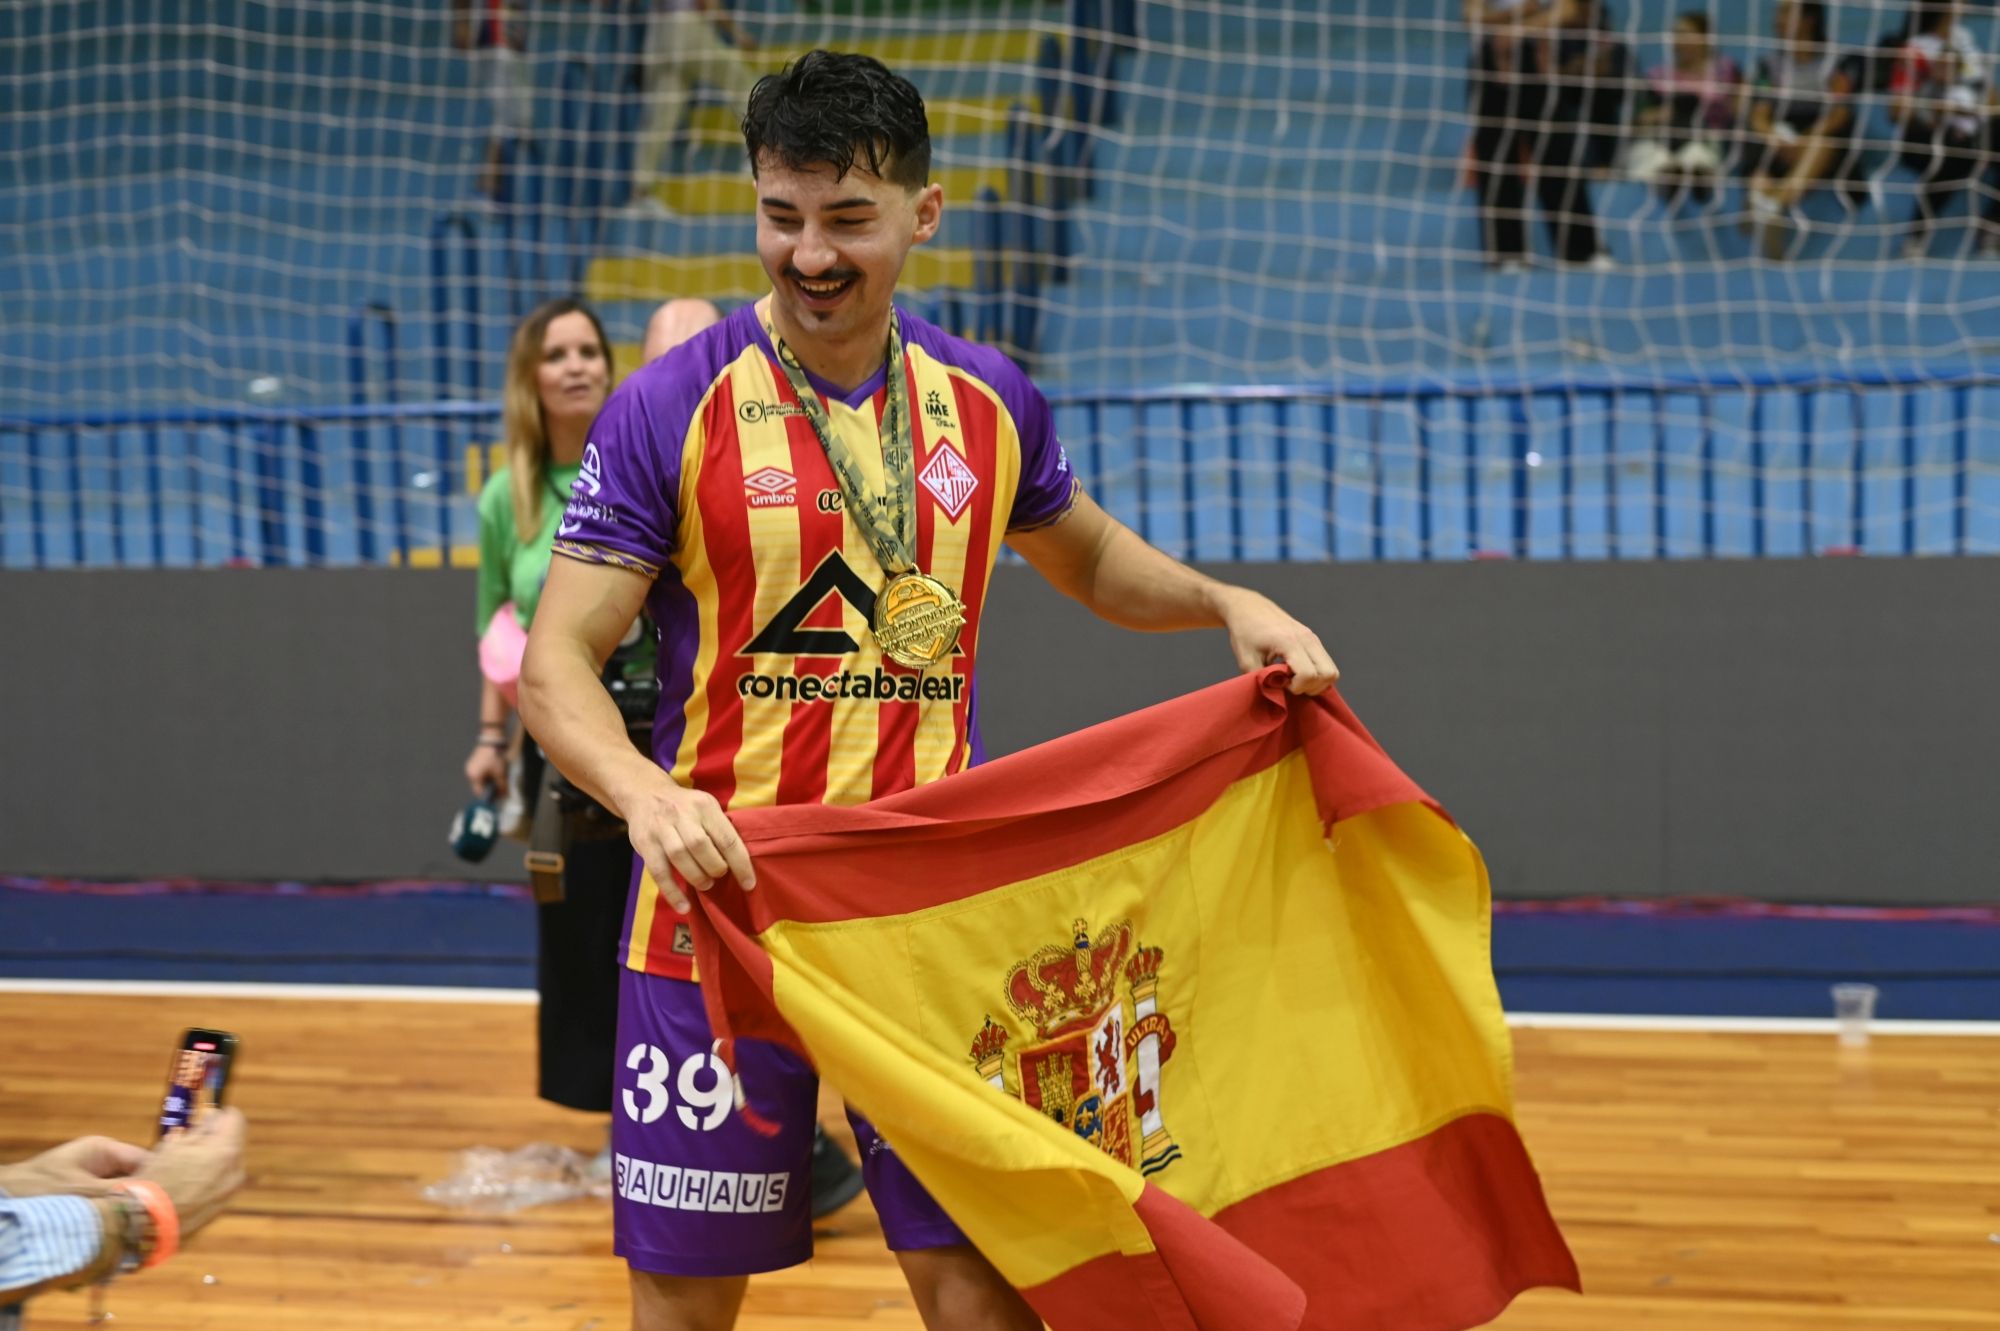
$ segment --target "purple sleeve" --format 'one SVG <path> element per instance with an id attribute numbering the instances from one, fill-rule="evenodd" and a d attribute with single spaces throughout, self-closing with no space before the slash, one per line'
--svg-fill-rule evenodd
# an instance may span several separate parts
<path id="1" fill-rule="evenodd" d="M 671 431 L 660 429 L 675 423 L 659 419 L 653 409 L 652 374 L 636 374 L 614 392 L 591 427 L 590 438 L 553 546 L 557 553 L 580 559 L 626 567 L 656 577 L 672 553 L 676 528 L 681 449 L 688 421 Z"/>
<path id="2" fill-rule="evenodd" d="M 1007 526 L 1009 532 L 1029 531 L 1049 526 L 1067 516 L 1081 491 L 1055 427 L 1053 413 L 1044 397 L 1023 372 L 1014 369 L 1015 384 L 995 384 L 1014 419 L 1020 441 L 1021 469 L 1013 506 Z"/>

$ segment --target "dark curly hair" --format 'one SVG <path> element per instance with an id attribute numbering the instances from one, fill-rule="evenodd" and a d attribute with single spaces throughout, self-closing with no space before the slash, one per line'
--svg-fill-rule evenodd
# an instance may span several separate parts
<path id="1" fill-rule="evenodd" d="M 751 93 L 741 126 L 753 176 L 764 153 L 793 171 L 831 167 L 838 178 L 861 166 L 883 179 L 913 190 L 928 183 L 931 152 L 926 109 L 916 87 L 870 56 L 814 49 L 778 73 L 761 78 Z"/>

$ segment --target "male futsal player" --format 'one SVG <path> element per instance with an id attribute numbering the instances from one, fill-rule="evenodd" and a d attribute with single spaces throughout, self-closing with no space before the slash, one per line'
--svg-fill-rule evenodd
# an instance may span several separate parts
<path id="1" fill-rule="evenodd" d="M 757 194 L 756 243 L 773 291 L 626 380 L 597 419 L 532 632 L 520 691 L 523 716 L 558 767 L 622 815 L 648 872 L 633 894 L 620 1013 L 622 1112 L 615 1117 L 617 1251 L 629 1261 L 639 1331 L 709 1331 L 732 1326 L 748 1274 L 803 1262 L 812 1251 L 804 1182 L 817 1089 L 808 1067 L 784 1051 L 750 1040 L 738 1052 L 743 1086 L 782 1134 L 762 1138 L 736 1115 L 691 973 L 684 898 L 671 873 L 704 891 L 729 878 L 749 890 L 755 873 L 725 811 L 762 804 L 864 802 L 957 772 L 980 757 L 972 680 L 984 623 L 988 578 L 1003 538 L 1054 585 L 1109 620 L 1143 630 L 1224 627 L 1243 670 L 1286 661 L 1295 693 L 1323 691 L 1338 673 L 1317 636 L 1261 595 L 1207 579 L 1144 543 L 1080 492 L 1041 394 L 1005 356 L 950 336 L 892 304 L 907 253 L 938 231 L 943 192 L 930 182 L 927 119 L 916 88 L 868 57 L 814 52 L 756 85 L 743 124 Z M 926 1325 L 936 1331 L 1013 1331 L 1041 1324 L 865 1122 L 856 1121 L 869 1189 Z M 633 749 L 598 669 L 643 604 L 660 627 L 661 698 L 652 763 Z"/>

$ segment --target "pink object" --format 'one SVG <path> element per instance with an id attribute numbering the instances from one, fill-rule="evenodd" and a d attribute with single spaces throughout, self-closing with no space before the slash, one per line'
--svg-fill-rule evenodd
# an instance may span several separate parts
<path id="1" fill-rule="evenodd" d="M 517 704 L 518 682 L 527 639 L 526 630 L 521 627 L 512 603 L 508 601 L 497 609 L 480 641 L 479 656 L 482 674 L 499 689 L 510 705 Z"/>

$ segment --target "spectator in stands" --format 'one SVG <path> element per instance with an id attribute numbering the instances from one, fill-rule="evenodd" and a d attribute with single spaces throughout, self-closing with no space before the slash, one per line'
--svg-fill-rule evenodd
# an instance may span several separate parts
<path id="1" fill-rule="evenodd" d="M 244 1121 L 239 1111 L 225 1108 L 153 1151 L 103 1137 L 83 1137 L 0 1170 L 0 1331 L 20 1326 L 25 1300 L 47 1290 L 100 1282 L 171 1258 L 179 1243 L 212 1222 L 243 1181 Z"/>
<path id="2" fill-rule="evenodd" d="M 1635 139 L 1627 157 L 1627 173 L 1672 200 L 1687 192 L 1698 203 L 1708 202 L 1725 159 L 1735 120 L 1741 73 L 1735 61 L 1715 48 L 1707 13 L 1688 9 L 1674 23 L 1671 60 L 1650 70 L 1634 121 Z"/>
<path id="3" fill-rule="evenodd" d="M 1556 256 L 1567 262 L 1609 267 L 1612 260 L 1600 245 L 1586 185 L 1595 146 L 1591 124 L 1607 112 L 1603 96 L 1623 72 L 1611 73 L 1623 48 L 1607 39 L 1601 6 L 1591 0 L 1466 0 L 1464 12 L 1475 41 L 1469 96 L 1474 121 L 1471 172 L 1478 196 L 1488 261 L 1504 272 L 1521 271 L 1527 259 L 1526 199 L 1530 174 Z"/>
<path id="4" fill-rule="evenodd" d="M 1826 5 L 1818 0 L 1782 0 L 1775 12 L 1776 50 L 1759 61 L 1747 92 L 1745 165 L 1751 176 L 1751 211 L 1745 222 L 1758 234 L 1759 248 L 1768 260 L 1786 258 L 1800 223 L 1795 210 L 1809 190 L 1853 169 L 1854 98 L 1863 86 L 1864 58 L 1840 50 L 1829 42 Z"/>
<path id="5" fill-rule="evenodd" d="M 1921 178 L 1916 207 L 1905 242 L 1904 256 L 1917 259 L 1927 253 L 1932 227 L 1941 209 L 1971 181 L 1980 186 L 1994 160 L 1995 132 L 1992 67 L 1977 40 L 1961 21 L 1959 0 L 1920 0 L 1913 7 L 1909 29 L 1895 57 L 1890 78 L 1891 118 L 1902 131 L 1901 161 Z M 2000 199 L 1989 194 L 1983 210 L 1974 205 L 1982 251 L 2000 253 Z"/>
<path id="6" fill-rule="evenodd" d="M 745 105 L 756 77 L 741 57 L 757 48 L 755 37 L 735 20 L 723 0 L 652 0 L 643 61 L 644 119 L 634 157 L 628 212 L 640 217 L 671 217 L 671 211 L 654 191 L 667 150 L 680 129 L 696 86 L 703 83 L 722 96 L 730 107 Z"/>
<path id="7" fill-rule="evenodd" d="M 475 629 L 481 636 L 512 637 L 517 647 L 511 672 L 492 668 L 492 651 L 483 651 L 479 733 L 463 771 L 474 793 L 514 794 L 536 822 L 547 852 L 563 856 L 557 880 L 538 889 L 539 1094 L 572 1109 L 603 1113 L 611 1110 L 618 967 L 614 958 L 629 885 L 631 849 L 614 820 L 560 843 L 566 822 L 543 785 L 551 778 L 531 740 L 510 736 L 511 691 L 523 635 L 535 612 L 565 503 L 585 464 L 589 427 L 612 389 L 611 349 L 596 315 L 574 300 L 556 300 L 531 311 L 512 336 L 503 389 L 503 425 L 507 462 L 490 477 L 479 495 L 479 564 Z M 493 624 L 501 615 L 512 618 L 514 626 Z"/>
<path id="8" fill-rule="evenodd" d="M 508 9 L 506 0 L 454 0 L 454 43 L 459 49 L 475 51 L 493 115 L 476 190 L 494 202 L 506 202 L 510 196 L 510 170 L 533 129 L 534 83 L 532 67 L 527 57 L 526 25 Z"/>
<path id="9" fill-rule="evenodd" d="M 1612 166 L 1624 138 L 1631 52 L 1618 35 L 1607 0 L 1574 0 L 1559 28 L 1550 83 L 1554 90 L 1552 124 L 1581 127 L 1582 139 L 1577 202 L 1585 216 L 1591 211 L 1582 183 L 1589 174 Z"/>

